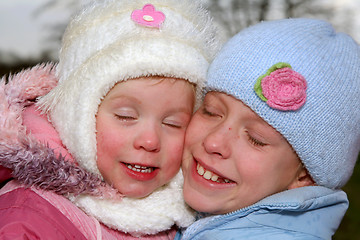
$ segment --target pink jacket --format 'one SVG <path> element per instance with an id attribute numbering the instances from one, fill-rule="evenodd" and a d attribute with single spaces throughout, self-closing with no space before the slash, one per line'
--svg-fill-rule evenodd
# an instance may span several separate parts
<path id="1" fill-rule="evenodd" d="M 107 197 L 112 196 L 121 201 L 116 191 L 106 184 L 97 176 L 79 167 L 66 150 L 59 139 L 55 130 L 45 117 L 36 112 L 33 104 L 39 96 L 43 96 L 56 86 L 57 80 L 54 74 L 54 65 L 48 64 L 34 67 L 15 76 L 5 86 L 5 78 L 0 82 L 0 166 L 0 181 L 9 180 L 10 176 L 14 178 L 0 189 L 0 239 L 173 239 L 176 231 L 175 227 L 166 231 L 161 232 L 155 235 L 147 235 L 141 238 L 136 238 L 123 232 L 110 229 L 93 217 L 86 214 L 66 197 L 69 193 L 73 195 L 85 194 Z"/>

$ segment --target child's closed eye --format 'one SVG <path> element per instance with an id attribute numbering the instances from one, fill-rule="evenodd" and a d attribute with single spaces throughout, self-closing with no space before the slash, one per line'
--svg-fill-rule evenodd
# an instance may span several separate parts
<path id="1" fill-rule="evenodd" d="M 215 116 L 215 114 L 213 114 L 213 113 L 209 111 L 204 107 L 202 110 L 202 112 L 204 115 Z"/>
<path id="2" fill-rule="evenodd" d="M 202 111 L 202 114 L 210 117 L 219 117 L 220 115 L 216 113 L 217 112 L 211 110 L 205 106 L 204 106 L 201 111 Z"/>
<path id="3" fill-rule="evenodd" d="M 136 120 L 136 117 L 135 116 L 127 115 L 115 114 L 115 117 L 120 120 L 123 121 L 127 121 Z"/>
<path id="4" fill-rule="evenodd" d="M 162 124 L 168 127 L 177 129 L 181 129 L 185 127 L 187 127 L 190 117 L 189 119 L 179 116 L 174 116 L 166 118 L 162 121 Z"/>
<path id="5" fill-rule="evenodd" d="M 182 125 L 178 123 L 166 121 L 164 121 L 163 124 L 169 127 L 181 129 L 179 128 L 182 128 Z"/>
<path id="6" fill-rule="evenodd" d="M 269 145 L 260 140 L 256 138 L 249 134 L 249 132 L 247 132 L 248 141 L 253 145 L 258 147 L 262 147 L 267 145 Z"/>
<path id="7" fill-rule="evenodd" d="M 132 108 L 126 107 L 122 107 L 117 109 L 113 112 L 113 113 L 115 117 L 119 120 L 127 122 L 128 121 L 130 121 L 137 120 L 139 115 L 138 115 L 137 111 L 136 111 Z"/>

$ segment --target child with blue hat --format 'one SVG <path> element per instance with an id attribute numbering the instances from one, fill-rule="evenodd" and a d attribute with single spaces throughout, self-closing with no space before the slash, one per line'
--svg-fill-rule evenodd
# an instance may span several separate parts
<path id="1" fill-rule="evenodd" d="M 360 112 L 358 108 L 360 101 L 360 47 L 350 36 L 336 32 L 330 24 L 324 21 L 311 19 L 285 19 L 259 23 L 240 32 L 226 43 L 209 68 L 206 92 L 203 104 L 193 117 L 187 130 L 183 160 L 185 201 L 204 217 L 176 236 L 181 239 L 330 239 L 338 227 L 348 207 L 347 195 L 340 189 L 350 179 L 360 148 Z"/>

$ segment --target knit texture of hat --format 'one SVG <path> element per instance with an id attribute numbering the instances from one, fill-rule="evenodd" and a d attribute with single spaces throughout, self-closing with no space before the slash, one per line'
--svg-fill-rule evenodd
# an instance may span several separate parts
<path id="1" fill-rule="evenodd" d="M 296 152 L 314 180 L 319 185 L 331 188 L 340 188 L 347 182 L 351 175 L 360 149 L 360 48 L 352 38 L 345 34 L 336 32 L 330 24 L 324 21 L 307 19 L 287 19 L 259 23 L 240 32 L 227 42 L 210 67 L 208 75 L 208 90 L 214 90 L 224 92 L 242 101 L 286 138 Z M 254 90 L 254 86 L 258 78 L 264 75 L 271 67 L 279 62 L 289 64 L 292 70 L 302 75 L 306 82 L 306 97 L 295 104 L 296 110 L 279 110 L 273 107 L 258 96 Z M 274 90 L 273 94 L 279 94 Z"/>
<path id="2" fill-rule="evenodd" d="M 96 131 L 95 116 L 102 99 L 116 83 L 130 79 L 147 76 L 161 76 L 185 79 L 194 84 L 199 88 L 203 87 L 209 64 L 220 47 L 217 31 L 208 12 L 200 5 L 199 1 L 183 0 L 105 0 L 93 2 L 71 21 L 64 34 L 57 69 L 59 84 L 46 96 L 39 100 L 39 104 L 43 110 L 48 112 L 52 121 L 64 144 L 82 167 L 94 173 L 99 173 L 96 163 Z M 152 4 L 154 8 L 150 13 L 143 7 L 148 4 Z M 152 19 L 154 23 L 159 22 L 158 27 L 146 26 Z M 139 16 L 131 16 L 135 10 L 140 17 L 139 22 L 133 21 Z"/>

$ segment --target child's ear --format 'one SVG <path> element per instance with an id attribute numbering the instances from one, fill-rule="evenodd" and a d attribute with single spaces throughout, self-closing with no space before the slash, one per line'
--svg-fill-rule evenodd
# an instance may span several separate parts
<path id="1" fill-rule="evenodd" d="M 293 181 L 288 187 L 288 190 L 291 189 L 308 186 L 315 186 L 316 184 L 308 172 L 304 167 L 302 167 Z"/>

